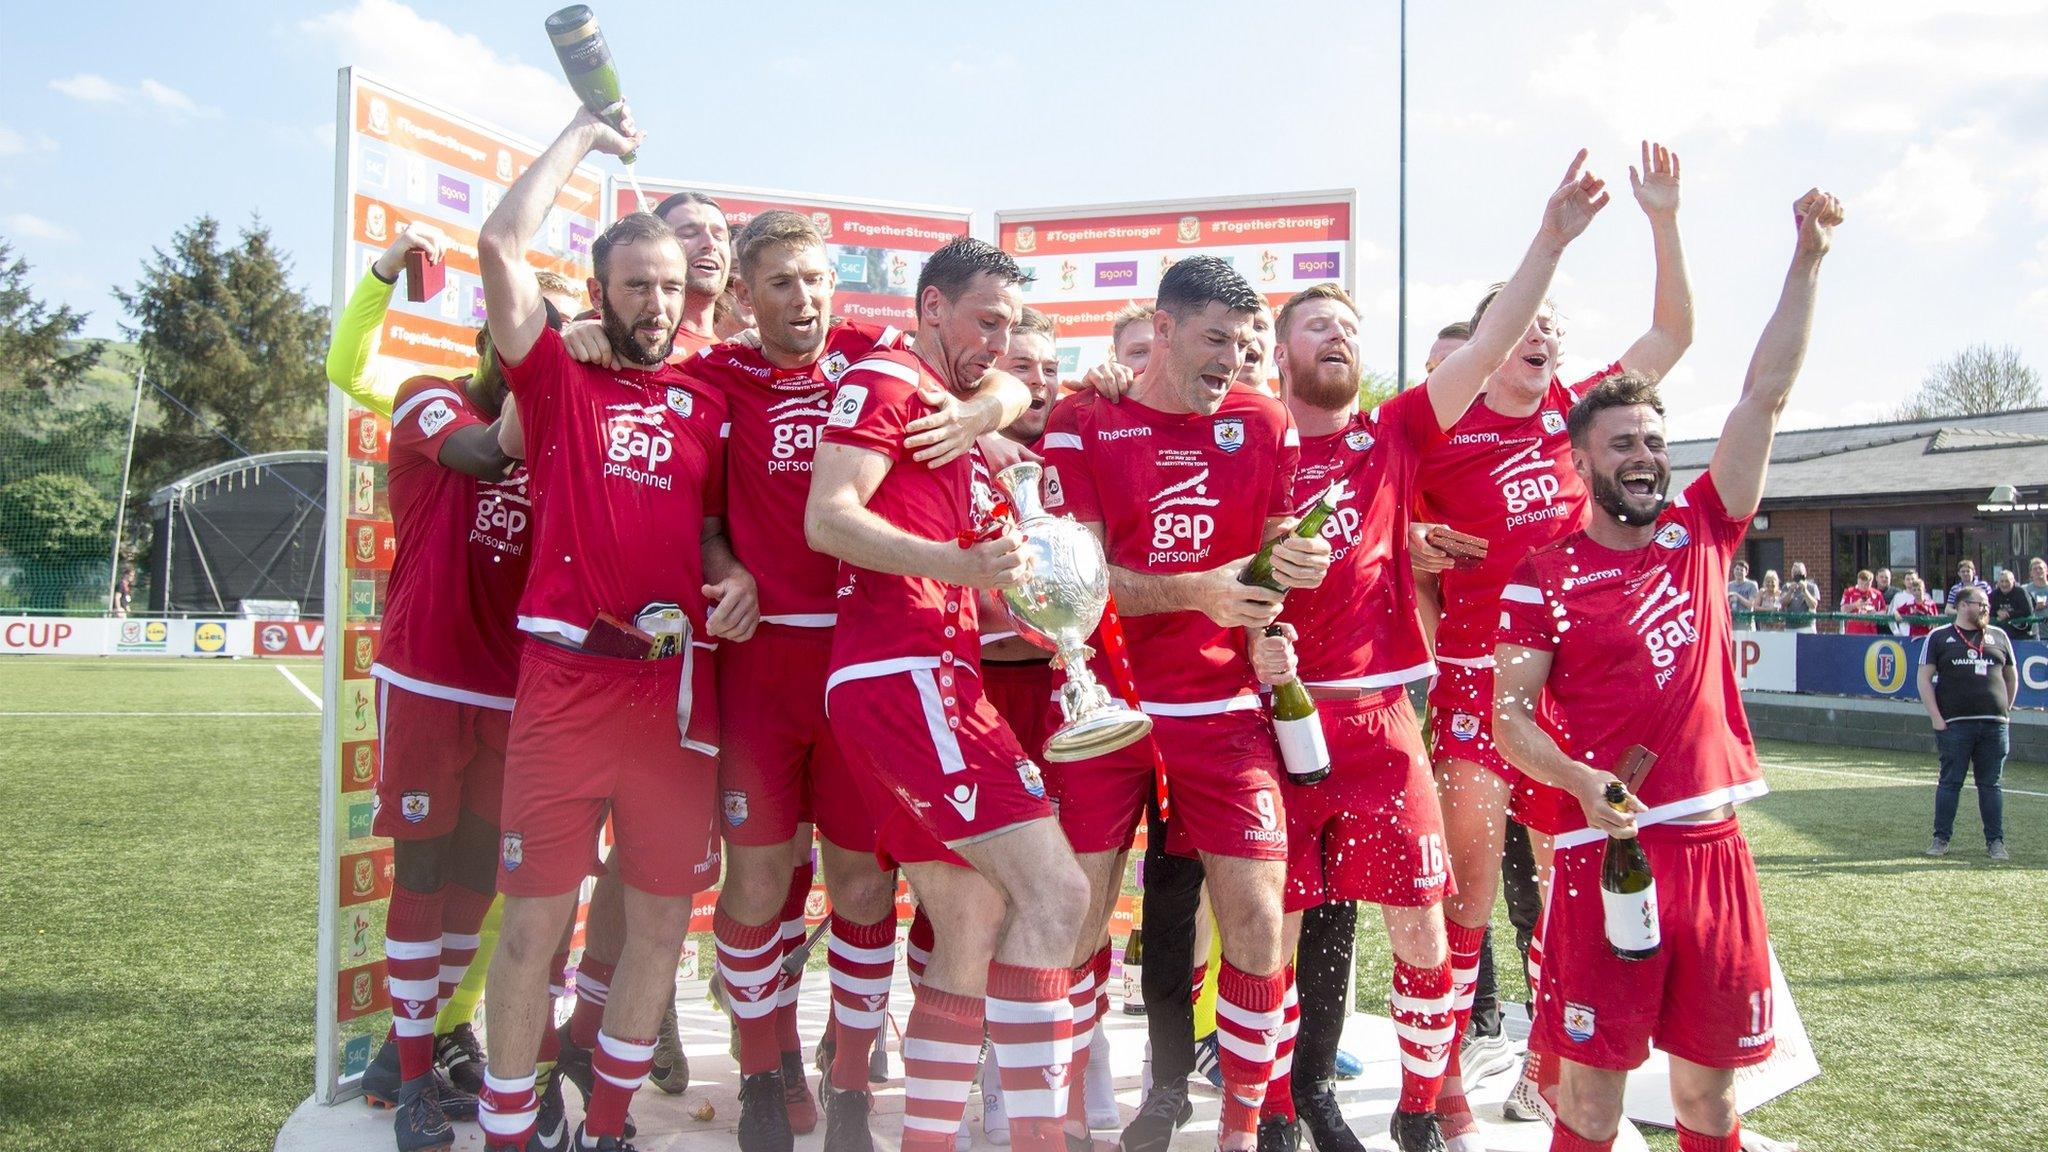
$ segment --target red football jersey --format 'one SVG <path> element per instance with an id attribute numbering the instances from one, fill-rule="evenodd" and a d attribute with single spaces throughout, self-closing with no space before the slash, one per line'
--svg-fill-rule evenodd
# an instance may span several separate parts
<path id="1" fill-rule="evenodd" d="M 1553 381 L 1538 410 L 1522 418 L 1505 416 L 1487 407 L 1482 396 L 1424 459 L 1418 482 L 1426 518 L 1488 541 L 1486 562 L 1473 568 L 1447 571 L 1439 575 L 1442 614 L 1436 636 L 1438 658 L 1453 662 L 1485 662 L 1492 650 L 1500 591 L 1524 555 L 1583 526 L 1588 493 L 1572 467 L 1565 419 L 1583 390 L 1622 370 L 1618 362 L 1570 388 Z"/>
<path id="2" fill-rule="evenodd" d="M 1643 825 L 1679 818 L 1762 795 L 1767 791 L 1741 704 L 1733 657 L 1731 619 L 1725 591 L 1728 570 L 1749 520 L 1729 516 L 1709 474 L 1702 474 L 1660 515 L 1652 544 L 1633 551 L 1610 551 L 1579 530 L 1523 559 L 1504 589 L 1498 641 L 1553 653 L 1546 691 L 1571 735 L 1573 756 L 1611 771 L 1631 744 L 1641 744 L 1659 757 L 1637 791 L 1650 812 L 1637 817 Z M 1559 848 L 1596 839 L 1574 805 L 1567 815 L 1580 830 L 1558 837 Z"/>
<path id="3" fill-rule="evenodd" d="M 1171 574 L 1206 571 L 1256 552 L 1263 542 L 1265 520 L 1291 512 L 1291 485 L 1301 449 L 1296 428 L 1279 402 L 1257 391 L 1235 385 L 1213 415 L 1166 413 L 1128 396 L 1114 404 L 1090 390 L 1067 398 L 1054 409 L 1041 444 L 1046 464 L 1044 493 L 1047 510 L 1103 525 L 1106 557 L 1115 565 L 1139 572 Z M 1186 611 L 1122 618 L 1142 708 L 1160 716 L 1191 716 L 1258 707 L 1258 684 L 1247 659 L 1242 629 L 1220 627 L 1202 612 Z"/>
<path id="4" fill-rule="evenodd" d="M 517 618 L 521 629 L 557 633 L 580 643 L 600 610 L 630 621 L 649 604 L 670 603 L 683 607 L 701 644 L 706 617 L 701 542 L 705 517 L 723 515 L 724 492 L 721 429 L 726 417 L 723 396 L 687 379 L 673 367 L 610 370 L 572 360 L 558 333 L 546 329 L 522 362 L 504 368 L 524 426 L 535 515 L 534 558 Z"/>
<path id="5" fill-rule="evenodd" d="M 1414 517 L 1415 481 L 1424 454 L 1444 436 L 1425 388 L 1415 387 L 1390 398 L 1369 414 L 1355 413 L 1344 428 L 1327 436 L 1303 437 L 1290 503 L 1303 509 L 1334 481 L 1343 480 L 1347 491 L 1321 532 L 1332 548 L 1332 565 L 1321 586 L 1289 591 L 1282 619 L 1296 627 L 1299 678 L 1311 684 L 1375 690 L 1433 675 L 1434 667 L 1417 616 L 1415 583 L 1407 530 Z"/>
<path id="6" fill-rule="evenodd" d="M 397 543 L 374 675 L 419 694 L 500 709 L 512 707 L 520 642 L 514 622 L 531 555 L 531 517 L 524 464 L 502 481 L 487 483 L 438 463 L 443 442 L 461 428 L 487 424 L 456 381 L 421 375 L 403 383 L 394 396 L 387 487 Z"/>
<path id="7" fill-rule="evenodd" d="M 868 502 L 867 509 L 903 531 L 928 540 L 954 542 L 975 523 L 973 489 L 974 451 L 936 470 L 915 460 L 904 446 L 905 426 L 935 410 L 919 393 L 920 382 L 944 392 L 940 378 L 911 350 L 881 350 L 852 365 L 841 377 L 822 434 L 823 442 L 855 446 L 887 456 L 893 465 Z M 842 564 L 837 599 L 839 614 L 833 637 L 830 683 L 919 668 L 960 666 L 978 675 L 979 646 L 975 590 L 924 577 L 880 573 Z"/>
<path id="8" fill-rule="evenodd" d="M 900 348 L 903 335 L 896 329 L 848 322 L 832 327 L 820 359 L 801 369 L 775 367 L 758 350 L 731 343 L 708 347 L 681 366 L 682 372 L 725 396 L 728 415 L 725 455 L 728 502 L 727 533 L 737 557 L 756 579 L 762 621 L 789 626 L 823 628 L 834 624 L 837 561 L 808 548 L 803 527 L 814 450 L 828 411 L 832 388 L 851 365 L 879 347 Z"/>

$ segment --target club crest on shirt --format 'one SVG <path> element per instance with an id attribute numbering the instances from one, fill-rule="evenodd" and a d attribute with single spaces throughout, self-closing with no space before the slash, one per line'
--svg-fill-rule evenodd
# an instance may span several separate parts
<path id="1" fill-rule="evenodd" d="M 1451 722 L 1451 731 L 1453 736 L 1462 741 L 1471 741 L 1478 735 L 1480 726 L 1479 718 L 1474 714 L 1459 712 L 1453 714 Z"/>
<path id="2" fill-rule="evenodd" d="M 415 824 L 423 822 L 429 814 L 430 801 L 428 793 L 421 791 L 408 791 L 401 796 L 401 815 L 408 823 Z"/>
<path id="3" fill-rule="evenodd" d="M 850 428 L 856 424 L 868 397 L 868 389 L 862 385 L 849 384 L 840 386 L 833 399 L 827 425 L 831 427 Z"/>
<path id="4" fill-rule="evenodd" d="M 821 362 L 821 370 L 828 381 L 836 383 L 841 375 L 851 366 L 847 358 L 842 352 L 835 350 L 826 355 Z"/>
<path id="5" fill-rule="evenodd" d="M 1546 434 L 1554 435 L 1564 430 L 1567 422 L 1564 414 L 1554 410 L 1545 410 L 1541 415 L 1542 426 Z"/>
<path id="6" fill-rule="evenodd" d="M 1356 452 L 1363 452 L 1369 449 L 1375 441 L 1373 436 L 1368 432 L 1362 429 L 1356 429 L 1345 434 L 1344 442 L 1349 449 Z"/>
<path id="7" fill-rule="evenodd" d="M 504 832 L 501 839 L 501 862 L 507 872 L 515 871 L 523 862 L 523 834 L 516 831 Z"/>
<path id="8" fill-rule="evenodd" d="M 1690 540 L 1690 533 L 1681 523 L 1669 522 L 1662 526 L 1655 535 L 1654 542 L 1661 547 L 1674 550 L 1685 546 Z"/>
<path id="9" fill-rule="evenodd" d="M 1214 425 L 1214 441 L 1217 447 L 1227 453 L 1233 453 L 1242 448 L 1245 442 L 1245 430 L 1243 418 L 1231 417 L 1218 419 Z"/>
<path id="10" fill-rule="evenodd" d="M 666 392 L 666 403 L 668 408 L 682 417 L 687 418 L 691 415 L 693 408 L 693 396 L 687 389 L 679 387 L 669 387 Z"/>
<path id="11" fill-rule="evenodd" d="M 743 791 L 728 790 L 722 793 L 722 808 L 724 819 L 730 827 L 738 828 L 745 823 L 749 815 L 749 803 L 747 794 Z"/>
<path id="12" fill-rule="evenodd" d="M 1027 758 L 1018 760 L 1016 768 L 1026 792 L 1034 798 L 1043 799 L 1047 793 L 1041 771 L 1036 764 Z"/>
<path id="13" fill-rule="evenodd" d="M 1575 1003 L 1567 1002 L 1562 1019 L 1564 1030 L 1570 1039 L 1582 1043 L 1591 1039 L 1596 1031 L 1596 1018 L 1594 1010 L 1590 1007 Z"/>

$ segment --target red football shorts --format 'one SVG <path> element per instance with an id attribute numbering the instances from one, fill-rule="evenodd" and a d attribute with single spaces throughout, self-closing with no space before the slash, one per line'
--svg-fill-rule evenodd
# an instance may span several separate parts
<path id="1" fill-rule="evenodd" d="M 531 638 L 524 646 L 506 757 L 499 891 L 516 896 L 551 896 L 572 890 L 594 869 L 600 825 L 609 814 L 615 840 L 612 861 L 627 886 L 659 896 L 689 896 L 716 883 L 720 862 L 716 825 L 717 712 L 709 654 L 698 648 L 686 656 L 645 662 L 591 654 Z M 686 663 L 691 669 L 689 746 L 679 732 L 679 698 Z"/>
<path id="2" fill-rule="evenodd" d="M 832 631 L 763 623 L 746 643 L 723 643 L 716 655 L 722 749 L 718 768 L 724 839 L 739 845 L 768 846 L 790 841 L 801 823 L 812 822 L 831 844 L 863 853 L 875 849 L 874 826 L 860 788 L 845 763 L 825 714 L 825 688 L 832 643 Z"/>
<path id="3" fill-rule="evenodd" d="M 1550 836 L 1564 830 L 1573 808 L 1570 796 L 1524 775 L 1501 756 L 1493 741 L 1493 669 L 1471 667 L 1440 661 L 1438 678 L 1428 697 L 1434 761 L 1440 764 L 1453 759 L 1467 761 L 1488 769 L 1511 786 L 1510 814 L 1517 823 Z"/>
<path id="4" fill-rule="evenodd" d="M 1662 948 L 1648 960 L 1628 961 L 1615 956 L 1606 940 L 1600 880 L 1605 840 L 1560 850 L 1542 929 L 1544 954 L 1540 1004 L 1531 1044 L 1534 1049 L 1596 1068 L 1625 1071 L 1642 1065 L 1652 1045 L 1672 1055 L 1711 1068 L 1738 1068 L 1764 1061 L 1773 1045 L 1767 926 L 1753 859 L 1735 818 L 1704 824 L 1662 824 L 1643 828 L 1639 834 L 1655 879 Z"/>
<path id="5" fill-rule="evenodd" d="M 1151 739 L 1093 759 L 1055 766 L 1061 823 L 1075 851 L 1082 853 L 1128 849 L 1155 783 L 1152 745 L 1156 745 L 1167 770 L 1170 804 L 1166 850 L 1188 858 L 1202 853 L 1233 858 L 1287 860 L 1287 829 L 1279 782 L 1279 754 L 1270 722 L 1263 708 L 1246 709 L 1184 717 L 1155 715 Z"/>
<path id="6" fill-rule="evenodd" d="M 1442 900 L 1449 874 L 1437 794 L 1417 720 L 1403 688 L 1391 688 L 1356 700 L 1319 702 L 1318 710 L 1332 762 L 1332 774 L 1318 784 L 1285 789 L 1289 855 L 1285 911 L 1294 912 L 1335 901 L 1364 900 L 1391 906 L 1424 907 Z"/>
<path id="7" fill-rule="evenodd" d="M 986 697 L 975 673 L 932 662 L 932 666 L 838 681 L 827 688 L 827 706 L 833 733 L 864 792 L 875 821 L 877 857 L 885 868 L 898 863 L 938 862 L 967 867 L 955 849 L 1053 815 L 1043 776 Z"/>
<path id="8" fill-rule="evenodd" d="M 1045 743 L 1065 719 L 1056 699 L 1059 676 L 1045 661 L 993 662 L 983 661 L 982 668 L 984 694 L 1007 723 L 1028 755 L 1042 762 Z"/>
<path id="9" fill-rule="evenodd" d="M 456 826 L 459 810 L 466 809 L 495 826 L 499 821 L 509 715 L 508 711 L 433 697 L 402 688 L 380 679 L 377 687 L 380 755 L 373 834 L 397 840 L 430 840 L 448 834 Z"/>

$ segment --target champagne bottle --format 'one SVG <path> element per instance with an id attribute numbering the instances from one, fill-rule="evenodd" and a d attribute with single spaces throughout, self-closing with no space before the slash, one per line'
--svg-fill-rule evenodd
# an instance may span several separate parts
<path id="1" fill-rule="evenodd" d="M 575 93 L 588 110 L 616 128 L 620 127 L 623 101 L 617 70 L 607 44 L 591 9 L 585 5 L 573 5 L 557 11 L 546 19 L 545 26 L 567 79 Z M 628 166 L 634 163 L 636 153 L 627 153 L 619 158 Z"/>
<path id="2" fill-rule="evenodd" d="M 1318 784 L 1331 773 L 1331 759 L 1315 705 L 1306 688 L 1297 677 L 1273 687 L 1272 712 L 1283 764 L 1290 782 L 1300 785 Z M 1270 636 L 1280 634 L 1280 625 L 1267 626 L 1266 634 Z"/>
<path id="3" fill-rule="evenodd" d="M 1147 1010 L 1143 999 L 1142 986 L 1143 943 L 1141 923 L 1135 923 L 1128 939 L 1121 964 L 1123 1012 L 1128 1015 L 1145 1015 Z"/>
<path id="4" fill-rule="evenodd" d="M 1606 935 L 1614 954 L 1625 960 L 1643 960 L 1657 955 L 1661 945 L 1655 882 L 1646 856 L 1637 838 L 1608 837 L 1600 882 Z M 1603 800 L 1618 810 L 1624 810 L 1628 796 L 1625 786 L 1618 782 L 1608 784 Z"/>
<path id="5" fill-rule="evenodd" d="M 1240 582 L 1281 593 L 1286 591 L 1273 576 L 1271 558 L 1274 548 L 1289 535 L 1306 539 L 1318 534 L 1333 512 L 1343 493 L 1343 483 L 1339 480 L 1324 490 L 1301 516 L 1299 523 L 1290 532 L 1265 543 L 1239 576 Z"/>

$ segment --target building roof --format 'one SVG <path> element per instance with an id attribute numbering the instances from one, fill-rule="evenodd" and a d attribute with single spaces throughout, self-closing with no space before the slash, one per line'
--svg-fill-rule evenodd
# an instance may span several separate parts
<path id="1" fill-rule="evenodd" d="M 1878 423 L 1780 432 L 1775 439 L 1764 505 L 1845 502 L 1982 500 L 1995 485 L 2048 486 L 2048 408 L 2032 408 L 1994 414 Z M 1705 470 L 1718 439 L 1676 441 L 1668 447 L 1675 491 Z"/>

